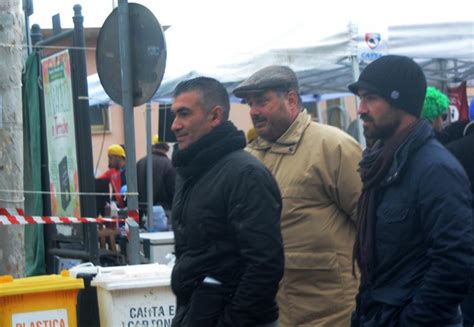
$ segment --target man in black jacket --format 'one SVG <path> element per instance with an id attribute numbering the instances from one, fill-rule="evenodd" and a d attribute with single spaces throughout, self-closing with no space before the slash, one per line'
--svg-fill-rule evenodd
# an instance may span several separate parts
<path id="1" fill-rule="evenodd" d="M 165 142 L 159 142 L 156 134 L 152 146 L 152 165 L 153 205 L 161 205 L 166 212 L 170 210 L 174 194 L 176 171 L 167 155 L 170 146 Z M 147 158 L 146 156 L 137 161 L 137 182 L 139 197 L 139 203 L 140 213 L 146 212 L 147 204 L 147 183 L 146 164 Z"/>
<path id="2" fill-rule="evenodd" d="M 354 257 L 360 269 L 361 281 L 352 322 L 352 327 L 404 327 L 429 326 L 460 327 L 462 323 L 460 304 L 468 292 L 473 260 L 473 240 L 471 200 L 467 177 L 459 162 L 435 139 L 430 124 L 419 119 L 426 91 L 426 80 L 422 70 L 412 59 L 402 56 L 386 55 L 369 64 L 361 74 L 358 81 L 350 85 L 349 89 L 361 98 L 358 112 L 363 122 L 365 137 L 377 140 L 373 146 L 365 150 L 360 165 L 363 187 L 358 208 L 358 225 L 354 250 Z"/>
<path id="3" fill-rule="evenodd" d="M 471 192 L 474 196 L 474 121 L 471 121 L 465 128 L 463 137 L 455 141 L 448 144 L 447 147 L 456 157 L 459 161 L 465 170 L 469 178 L 471 185 Z M 474 201 L 473 203 L 473 210 L 474 208 Z"/>
<path id="4" fill-rule="evenodd" d="M 172 288 L 177 298 L 177 310 L 172 326 L 276 326 L 278 312 L 275 297 L 283 271 L 284 260 L 280 227 L 281 197 L 277 184 L 269 171 L 255 158 L 243 150 L 246 144 L 244 133 L 236 129 L 228 119 L 230 107 L 228 94 L 222 84 L 212 78 L 200 77 L 180 83 L 175 89 L 172 111 L 175 116 L 171 129 L 175 133 L 177 141 L 172 160 L 177 170 L 177 181 L 172 213 L 172 222 L 175 235 L 176 262 L 172 275 Z"/>
<path id="5" fill-rule="evenodd" d="M 465 128 L 463 137 L 455 141 L 450 143 L 446 146 L 448 150 L 452 152 L 459 161 L 465 170 L 469 178 L 471 186 L 471 193 L 473 197 L 472 204 L 472 208 L 474 213 L 474 121 L 471 121 Z M 473 275 L 469 294 L 461 305 L 462 313 L 463 311 L 464 325 L 466 327 L 470 327 L 474 326 L 474 277 Z"/>

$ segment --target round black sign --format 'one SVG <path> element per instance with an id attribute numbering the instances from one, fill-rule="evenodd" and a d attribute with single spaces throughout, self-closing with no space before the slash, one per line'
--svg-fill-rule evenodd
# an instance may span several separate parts
<path id="1" fill-rule="evenodd" d="M 133 105 L 138 106 L 144 104 L 155 94 L 161 83 L 164 74 L 166 63 L 166 44 L 162 28 L 158 21 L 151 11 L 140 4 L 130 3 L 128 7 L 129 13 L 131 68 Z M 97 72 L 105 91 L 110 98 L 117 103 L 122 104 L 122 96 L 121 73 L 119 45 L 118 8 L 115 8 L 105 21 L 99 33 L 96 51 Z"/>

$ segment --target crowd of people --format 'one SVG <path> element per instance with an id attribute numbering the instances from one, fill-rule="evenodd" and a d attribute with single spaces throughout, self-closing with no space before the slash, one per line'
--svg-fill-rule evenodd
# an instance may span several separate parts
<path id="1" fill-rule="evenodd" d="M 253 127 L 246 135 L 237 129 L 229 119 L 229 95 L 222 83 L 210 77 L 199 77 L 181 82 L 175 89 L 171 108 L 174 118 L 171 128 L 177 138 L 171 161 L 167 158 L 168 145 L 155 141 L 153 156 L 154 202 L 169 210 L 175 238 L 176 260 L 171 277 L 172 289 L 178 301 L 173 326 L 317 326 L 338 327 L 433 326 L 460 327 L 474 324 L 473 247 L 474 124 L 466 124 L 461 138 L 447 142 L 443 130 L 442 117 L 450 103 L 444 93 L 429 86 L 421 67 L 407 56 L 387 55 L 372 62 L 363 70 L 358 80 L 347 88 L 361 99 L 358 111 L 369 146 L 364 149 L 349 135 L 337 128 L 315 122 L 303 106 L 296 74 L 287 66 L 269 66 L 255 72 L 233 90 L 233 94 L 248 104 Z M 146 202 L 145 181 L 145 157 L 137 163 L 139 202 Z M 109 161 L 116 163 L 114 156 L 125 158 L 125 153 L 115 147 L 109 150 Z M 121 170 L 121 165 L 112 165 L 111 169 Z M 106 172 L 102 177 L 118 175 Z"/>

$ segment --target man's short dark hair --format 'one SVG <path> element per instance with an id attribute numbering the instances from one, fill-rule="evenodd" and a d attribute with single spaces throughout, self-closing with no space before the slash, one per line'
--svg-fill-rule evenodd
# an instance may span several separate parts
<path id="1" fill-rule="evenodd" d="M 159 142 L 153 145 L 154 149 L 161 150 L 167 152 L 168 152 L 170 147 L 169 146 L 167 142 Z"/>
<path id="2" fill-rule="evenodd" d="M 223 108 L 223 121 L 227 121 L 229 117 L 230 105 L 229 95 L 223 84 L 215 79 L 208 77 L 199 77 L 181 82 L 175 88 L 173 96 L 175 98 L 184 92 L 197 91 L 201 93 L 201 98 L 202 106 L 206 112 L 211 111 L 215 106 L 219 106 Z"/>

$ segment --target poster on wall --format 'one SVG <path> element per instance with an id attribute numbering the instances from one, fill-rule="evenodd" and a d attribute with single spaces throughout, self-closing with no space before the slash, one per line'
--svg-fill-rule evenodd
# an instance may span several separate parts
<path id="1" fill-rule="evenodd" d="M 64 50 L 42 59 L 42 71 L 44 98 L 48 156 L 48 165 L 50 181 L 51 201 L 52 214 L 59 216 L 80 216 L 80 209 L 78 179 L 78 171 L 76 149 L 74 115 L 70 58 L 68 50 Z"/>

